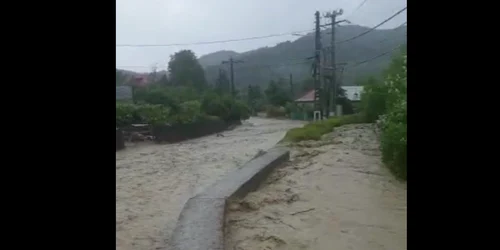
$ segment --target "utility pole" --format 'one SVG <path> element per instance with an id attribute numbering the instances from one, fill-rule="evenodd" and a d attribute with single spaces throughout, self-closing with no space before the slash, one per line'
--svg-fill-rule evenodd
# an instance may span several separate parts
<path id="1" fill-rule="evenodd" d="M 152 67 L 152 79 L 151 83 L 155 83 L 156 81 L 157 70 L 157 66 L 155 63 Z"/>
<path id="2" fill-rule="evenodd" d="M 329 110 L 331 112 L 333 111 L 335 116 L 337 116 L 336 108 L 337 106 L 337 91 L 336 72 L 335 47 L 335 25 L 346 20 L 343 20 L 338 22 L 336 21 L 336 17 L 341 15 L 343 14 L 343 10 L 341 8 L 340 10 L 327 13 L 326 17 L 329 17 L 331 22 L 331 39 L 330 54 L 331 52 L 330 58 L 331 56 L 330 62 L 332 70 L 331 81 L 330 91 Z"/>
<path id="3" fill-rule="evenodd" d="M 321 51 L 322 47 L 321 43 L 320 24 L 320 15 L 319 11 L 315 11 L 315 48 L 314 65 L 314 69 L 313 73 L 314 77 L 314 112 L 318 111 L 322 112 L 321 102 L 320 98 L 321 94 L 321 85 L 320 81 L 321 77 Z M 320 119 L 323 119 L 323 114 L 320 114 Z"/>
<path id="4" fill-rule="evenodd" d="M 234 63 L 241 63 L 244 61 L 240 60 L 234 60 L 232 59 L 234 58 L 230 57 L 229 61 L 223 61 L 222 64 L 226 64 L 229 63 L 230 67 L 230 72 L 231 90 L 231 94 L 234 99 L 235 97 L 235 93 L 234 76 L 234 66 L 233 68 Z"/>
<path id="5" fill-rule="evenodd" d="M 293 99 L 295 99 L 293 84 L 292 74 L 290 73 L 289 77 L 289 81 L 291 93 Z"/>
<path id="6" fill-rule="evenodd" d="M 324 73 L 326 73 L 325 66 L 327 62 L 327 54 L 323 47 L 322 51 L 323 55 L 322 54 L 322 59 L 321 66 L 322 64 L 321 71 L 321 85 L 323 90 L 321 99 L 322 99 L 322 113 L 325 118 L 329 118 L 329 112 L 328 108 L 329 102 L 329 94 L 327 94 L 331 92 L 331 83 L 329 87 L 327 80 L 326 82 L 327 75 Z"/>

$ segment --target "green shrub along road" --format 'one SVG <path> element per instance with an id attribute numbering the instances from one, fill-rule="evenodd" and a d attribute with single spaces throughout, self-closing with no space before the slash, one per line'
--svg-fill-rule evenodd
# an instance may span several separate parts
<path id="1" fill-rule="evenodd" d="M 363 82 L 364 88 L 360 110 L 357 114 L 331 118 L 326 120 L 310 123 L 301 128 L 296 128 L 288 131 L 283 141 L 296 142 L 306 140 L 320 140 L 322 135 L 332 132 L 334 128 L 342 125 L 358 123 L 379 123 L 381 132 L 380 137 L 380 143 L 382 154 L 382 160 L 396 177 L 403 180 L 407 180 L 407 69 L 407 61 L 406 46 L 404 46 L 401 53 L 394 58 L 388 68 L 383 74 L 383 82 L 376 81 L 375 78 L 370 78 Z"/>

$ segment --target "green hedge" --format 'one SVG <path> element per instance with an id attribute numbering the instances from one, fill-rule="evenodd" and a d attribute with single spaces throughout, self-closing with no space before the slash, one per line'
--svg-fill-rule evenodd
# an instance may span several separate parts
<path id="1" fill-rule="evenodd" d="M 147 123 L 152 125 L 165 124 L 169 124 L 173 125 L 180 124 L 189 124 L 217 117 L 227 122 L 234 122 L 249 118 L 250 112 L 247 106 L 243 103 L 228 96 L 222 96 L 210 91 L 205 92 L 203 95 L 192 91 L 186 88 L 171 88 L 152 87 L 138 90 L 136 91 L 136 100 L 137 104 L 118 102 L 116 104 L 116 127 L 126 126 L 135 123 Z"/>
<path id="2" fill-rule="evenodd" d="M 116 126 L 119 127 L 140 123 L 157 124 L 167 122 L 169 117 L 169 109 L 161 105 L 156 105 L 146 104 L 138 105 L 132 104 L 116 103 Z"/>
<path id="3" fill-rule="evenodd" d="M 407 180 L 407 67 L 407 56 L 405 52 L 393 59 L 386 73 L 384 82 L 377 82 L 372 79 L 370 83 L 365 86 L 362 98 L 363 110 L 366 119 L 372 122 L 379 119 L 381 126 L 381 134 L 380 138 L 382 155 L 382 160 L 395 176 L 403 180 Z"/>
<path id="4" fill-rule="evenodd" d="M 388 77 L 385 83 L 388 89 L 388 94 L 386 102 L 387 108 L 387 113 L 381 117 L 382 130 L 381 139 L 382 160 L 396 177 L 406 180 L 407 178 L 407 86 L 406 55 L 403 55 L 403 63 L 401 66 L 400 71 Z"/>
<path id="5" fill-rule="evenodd" d="M 349 115 L 331 118 L 326 120 L 314 122 L 307 124 L 301 128 L 295 128 L 288 131 L 283 141 L 296 142 L 306 140 L 320 140 L 323 135 L 332 132 L 335 127 L 337 127 L 348 124 L 364 123 L 366 121 L 364 116 L 360 114 L 356 114 L 352 115 Z"/>

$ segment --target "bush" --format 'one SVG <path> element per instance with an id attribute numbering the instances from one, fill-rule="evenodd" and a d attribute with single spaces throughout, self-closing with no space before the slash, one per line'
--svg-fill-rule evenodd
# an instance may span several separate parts
<path id="1" fill-rule="evenodd" d="M 379 116 L 386 113 L 386 104 L 388 89 L 384 84 L 375 84 L 371 85 L 366 85 L 363 91 L 361 104 L 363 113 L 364 113 L 368 121 L 373 122 L 377 120 Z"/>
<path id="2" fill-rule="evenodd" d="M 144 123 L 151 124 L 151 125 L 164 124 L 168 122 L 170 114 L 169 109 L 161 105 L 157 105 L 146 104 L 142 105 L 138 105 L 137 109 L 137 113 L 138 115 Z"/>
<path id="3" fill-rule="evenodd" d="M 406 161 L 407 151 L 407 67 L 406 69 L 407 57 L 405 53 L 394 58 L 389 67 L 385 72 L 385 82 L 379 83 L 372 79 L 370 84 L 366 86 L 362 98 L 363 111 L 367 120 L 371 122 L 376 120 L 380 120 L 381 128 L 381 134 L 380 138 L 381 142 L 382 160 L 395 176 L 404 180 L 407 180 L 407 165 Z"/>
<path id="4" fill-rule="evenodd" d="M 250 112 L 251 114 L 249 107 L 246 105 L 241 101 L 235 101 L 232 106 L 231 108 L 231 112 L 235 120 L 246 120 L 250 118 Z"/>
<path id="5" fill-rule="evenodd" d="M 269 105 L 266 109 L 266 116 L 269 117 L 286 117 L 287 113 L 285 108 L 280 106 L 280 107 L 273 106 Z"/>
<path id="6" fill-rule="evenodd" d="M 141 105 L 130 104 L 126 104 L 116 103 L 116 126 L 121 127 L 139 123 L 156 124 L 164 123 L 168 122 L 169 118 L 169 109 L 164 107 L 161 105 L 141 104 Z"/>
<path id="7" fill-rule="evenodd" d="M 200 107 L 201 111 L 209 115 L 216 116 L 227 122 L 245 120 L 250 117 L 250 110 L 248 106 L 243 102 L 238 100 L 234 100 L 231 96 L 227 95 L 220 95 L 213 92 L 209 92 L 204 95 Z"/>
<path id="8" fill-rule="evenodd" d="M 407 99 L 406 56 L 404 54 L 400 72 L 389 76 L 385 82 L 388 90 L 386 99 L 387 113 L 381 117 L 382 130 L 381 137 L 382 160 L 396 177 L 406 180 L 407 178 Z"/>
<path id="9" fill-rule="evenodd" d="M 153 86 L 148 87 L 136 89 L 135 92 L 135 100 L 137 103 L 146 104 L 161 105 L 170 108 L 174 113 L 178 112 L 179 108 L 178 104 L 179 102 L 169 89 L 163 87 Z"/>
<path id="10" fill-rule="evenodd" d="M 199 121 L 203 117 L 203 113 L 201 111 L 201 105 L 199 101 L 187 101 L 187 102 L 180 103 L 178 112 L 172 114 L 169 120 L 170 124 L 187 124 Z"/>
<path id="11" fill-rule="evenodd" d="M 286 113 L 289 114 L 293 112 L 298 112 L 302 111 L 300 107 L 294 102 L 288 102 L 285 106 Z"/>
<path id="12" fill-rule="evenodd" d="M 126 126 L 131 124 L 138 123 L 142 122 L 136 112 L 137 108 L 134 104 L 124 103 L 118 103 L 117 101 L 116 106 L 116 126 L 119 127 Z"/>
<path id="13" fill-rule="evenodd" d="M 296 128 L 289 130 L 285 136 L 284 141 L 296 142 L 306 140 L 320 140 L 322 135 L 332 132 L 334 128 L 344 125 L 349 124 L 363 123 L 365 120 L 364 116 L 360 114 L 353 115 L 349 115 L 338 117 L 334 117 L 326 120 L 315 122 L 310 123 L 301 128 Z"/>
<path id="14" fill-rule="evenodd" d="M 243 103 L 235 100 L 229 96 L 221 96 L 208 90 L 200 101 L 200 94 L 192 89 L 184 87 L 175 87 L 152 86 L 136 90 L 135 99 L 138 104 L 116 102 L 116 126 L 123 127 L 135 123 L 147 123 L 152 125 L 169 123 L 173 125 L 178 124 L 187 124 L 197 122 L 206 119 L 214 119 L 214 116 L 219 118 L 227 122 L 236 121 L 243 119 L 248 119 L 250 114 L 248 107 Z"/>

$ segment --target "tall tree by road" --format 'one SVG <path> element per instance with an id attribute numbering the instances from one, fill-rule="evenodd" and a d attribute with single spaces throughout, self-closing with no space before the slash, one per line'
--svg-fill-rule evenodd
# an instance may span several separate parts
<path id="1" fill-rule="evenodd" d="M 203 69 L 199 63 L 195 55 L 192 51 L 188 50 L 182 50 L 172 55 L 168 67 L 171 83 L 176 86 L 191 86 L 200 89 L 204 88 L 206 84 L 205 74 Z"/>
<path id="2" fill-rule="evenodd" d="M 293 101 L 289 89 L 286 84 L 286 82 L 284 79 L 280 79 L 277 81 L 271 80 L 266 90 L 265 89 L 265 94 L 269 103 L 274 106 L 283 106 L 288 102 L 289 102 Z"/>

